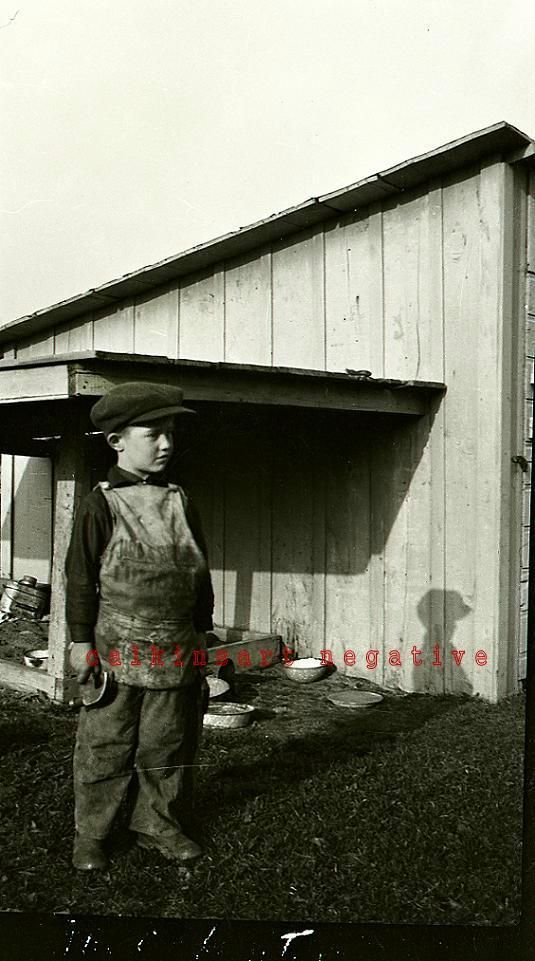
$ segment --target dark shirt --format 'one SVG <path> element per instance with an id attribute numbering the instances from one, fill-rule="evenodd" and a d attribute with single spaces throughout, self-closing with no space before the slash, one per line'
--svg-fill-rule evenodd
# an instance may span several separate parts
<path id="1" fill-rule="evenodd" d="M 105 496 L 100 488 L 95 488 L 82 502 L 76 514 L 65 566 L 67 580 L 66 593 L 66 617 L 72 641 L 94 643 L 94 627 L 97 621 L 99 598 L 98 591 L 100 560 L 111 538 L 113 527 L 113 521 Z M 193 617 L 195 630 L 201 632 L 212 630 L 214 598 L 209 566 L 199 583 L 198 595 Z M 167 486 L 168 481 L 164 472 L 150 476 L 144 482 L 138 477 L 115 466 L 109 470 L 107 479 L 112 488 L 141 483 L 146 483 Z M 186 518 L 195 541 L 208 562 L 207 548 L 198 512 L 184 492 L 183 498 Z"/>

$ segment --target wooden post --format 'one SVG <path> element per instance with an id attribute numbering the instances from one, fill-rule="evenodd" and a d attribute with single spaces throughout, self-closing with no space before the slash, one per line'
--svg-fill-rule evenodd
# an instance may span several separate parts
<path id="1" fill-rule="evenodd" d="M 54 482 L 55 486 L 54 513 L 53 556 L 51 585 L 51 613 L 49 639 L 49 671 L 54 679 L 54 701 L 66 701 L 76 692 L 76 681 L 70 677 L 68 646 L 69 640 L 65 614 L 65 580 L 64 567 L 76 510 L 81 499 L 89 490 L 89 476 L 87 460 L 87 440 L 84 433 L 85 421 L 80 411 L 74 410 L 65 428 L 58 450 L 54 467 Z"/>

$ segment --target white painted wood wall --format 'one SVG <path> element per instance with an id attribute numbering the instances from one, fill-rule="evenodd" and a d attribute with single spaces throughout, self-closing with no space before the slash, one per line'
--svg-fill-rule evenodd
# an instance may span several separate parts
<path id="1" fill-rule="evenodd" d="M 510 462 L 527 427 L 518 357 L 524 358 L 525 310 L 514 297 L 515 277 L 526 270 L 522 252 L 526 219 L 524 178 L 496 157 L 480 165 L 387 200 L 363 212 L 348 214 L 201 274 L 87 316 L 15 346 L 18 359 L 93 348 L 186 358 L 335 370 L 366 368 L 379 377 L 443 381 L 449 390 L 432 423 L 424 418 L 391 449 L 368 448 L 365 458 L 338 459 L 334 450 L 329 471 L 315 475 L 332 496 L 306 484 L 306 459 L 290 466 L 301 482 L 276 488 L 276 508 L 269 507 L 266 476 L 253 456 L 233 485 L 226 484 L 226 500 L 216 499 L 209 485 L 199 493 L 209 534 L 220 621 L 230 624 L 235 616 L 236 582 L 252 576 L 253 594 L 249 628 L 285 630 L 289 640 L 296 623 L 301 624 L 302 644 L 311 652 L 345 642 L 357 629 L 383 651 L 401 638 L 403 643 L 424 636 L 466 650 L 466 670 L 460 673 L 449 659 L 440 673 L 428 673 L 428 690 L 467 690 L 493 699 L 515 689 L 518 673 L 522 524 L 520 504 L 526 477 Z M 359 551 L 359 517 L 372 490 L 373 502 L 365 535 L 374 544 L 368 569 L 350 577 L 323 571 L 315 552 Z M 392 668 L 376 678 L 411 689 L 420 682 L 412 669 L 400 672 Z M 380 541 L 381 513 L 401 499 L 384 545 Z M 480 648 L 488 653 L 489 667 L 475 669 L 473 655 Z M 287 569 L 300 563 L 304 570 L 293 575 Z"/>
<path id="2" fill-rule="evenodd" d="M 520 677 L 526 677 L 527 651 L 527 621 L 528 611 L 530 502 L 532 470 L 531 457 L 531 437 L 534 426 L 534 407 L 535 385 L 533 381 L 535 357 L 535 172 L 529 178 L 529 189 L 527 211 L 527 257 L 525 289 L 525 363 L 523 383 L 524 429 L 523 435 L 524 447 L 524 454 L 529 464 L 529 470 L 524 474 L 522 489 L 522 533 L 521 556 L 521 596 L 519 638 L 519 669 Z"/>
<path id="3" fill-rule="evenodd" d="M 39 582 L 50 583 L 52 546 L 52 464 L 49 458 L 16 456 L 3 454 L 1 458 L 1 515 L 0 568 L 2 577 L 18 579 L 26 574 L 36 577 Z"/>

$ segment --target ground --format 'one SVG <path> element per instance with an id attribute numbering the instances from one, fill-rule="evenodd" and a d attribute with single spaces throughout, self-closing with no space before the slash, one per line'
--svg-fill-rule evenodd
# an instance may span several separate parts
<path id="1" fill-rule="evenodd" d="M 2 782 L 0 904 L 2 910 L 176 917 L 441 923 L 511 924 L 519 918 L 522 824 L 523 698 L 520 694 L 495 707 L 475 699 L 387 694 L 380 705 L 360 712 L 336 707 L 326 699 L 331 691 L 366 683 L 346 680 L 337 673 L 308 686 L 290 681 L 279 666 L 238 676 L 235 698 L 257 708 L 255 723 L 240 731 L 206 730 L 199 762 L 197 805 L 207 855 L 189 869 L 159 860 L 157 855 L 135 849 L 119 823 L 113 841 L 110 873 L 99 877 L 80 876 L 71 868 L 72 816 L 71 762 L 77 712 L 51 704 L 46 698 L 0 689 L 0 778 Z"/>

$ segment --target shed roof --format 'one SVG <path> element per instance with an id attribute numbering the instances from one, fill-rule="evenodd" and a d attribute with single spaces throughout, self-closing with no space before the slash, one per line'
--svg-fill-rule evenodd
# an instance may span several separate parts
<path id="1" fill-rule="evenodd" d="M 136 355 L 104 351 L 84 351 L 25 360 L 0 360 L 0 449 L 5 453 L 41 456 L 50 456 L 50 446 L 72 418 L 73 405 L 82 405 L 88 416 L 89 405 L 111 387 L 132 380 L 181 384 L 190 406 L 207 401 L 251 408 L 257 406 L 306 408 L 367 414 L 418 416 L 427 413 L 446 390 L 444 383 L 358 376 L 358 372 L 329 372 L 307 369 L 172 359 L 162 356 Z"/>
<path id="2" fill-rule="evenodd" d="M 14 320 L 0 328 L 0 347 L 96 309 L 119 302 L 231 258 L 348 211 L 366 207 L 375 202 L 476 162 L 489 155 L 498 153 L 505 156 L 516 151 L 515 159 L 533 157 L 535 144 L 529 136 L 506 122 L 502 121 L 375 174 L 346 187 L 309 200 L 154 264 L 129 273 L 83 293 Z"/>

